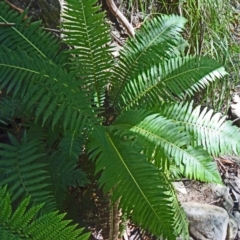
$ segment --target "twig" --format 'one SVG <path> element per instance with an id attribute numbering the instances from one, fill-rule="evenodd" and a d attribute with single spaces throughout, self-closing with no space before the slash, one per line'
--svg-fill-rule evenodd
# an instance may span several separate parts
<path id="1" fill-rule="evenodd" d="M 59 33 L 63 32 L 60 30 L 48 28 L 43 28 L 44 30 L 58 33 Z M 8 23 L 0 22 L 0 26 L 14 26 L 17 24 L 13 23 Z"/>
<path id="2" fill-rule="evenodd" d="M 116 42 L 117 40 L 117 43 L 121 46 L 125 45 L 120 41 L 122 40 L 120 40 L 115 36 L 116 35 L 111 32 L 111 36 L 113 37 Z"/>
<path id="3" fill-rule="evenodd" d="M 63 32 L 60 30 L 48 28 L 43 28 L 44 30 L 58 33 L 59 33 Z"/>
<path id="4" fill-rule="evenodd" d="M 22 14 L 24 11 L 23 9 L 17 7 L 13 4 L 6 0 L 4 1 L 8 4 L 14 9 L 18 11 Z"/>
<path id="5" fill-rule="evenodd" d="M 227 172 L 226 167 L 222 164 L 220 159 L 218 158 L 216 158 L 216 159 L 220 165 L 225 171 L 226 172 Z"/>
<path id="6" fill-rule="evenodd" d="M 8 23 L 0 22 L 0 26 L 14 26 L 16 24 L 14 23 Z"/>
<path id="7" fill-rule="evenodd" d="M 231 122 L 235 122 L 239 120 L 240 118 L 239 117 L 235 119 Z"/>
<path id="8" fill-rule="evenodd" d="M 107 6 L 108 4 L 109 9 L 113 15 L 117 18 L 118 21 L 122 23 L 122 24 L 125 28 L 130 36 L 134 37 L 135 36 L 135 32 L 133 27 L 126 18 L 120 11 L 115 4 L 113 0 L 106 0 Z"/>
<path id="9" fill-rule="evenodd" d="M 220 198 L 216 200 L 209 203 L 207 204 L 211 204 L 209 205 L 222 201 L 222 199 Z"/>

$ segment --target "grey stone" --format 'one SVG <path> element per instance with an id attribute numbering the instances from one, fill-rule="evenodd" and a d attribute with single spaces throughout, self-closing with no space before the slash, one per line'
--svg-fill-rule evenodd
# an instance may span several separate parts
<path id="1" fill-rule="evenodd" d="M 238 226 L 239 231 L 240 229 L 240 213 L 237 211 L 236 211 L 232 214 L 234 215 L 236 222 L 237 220 Z"/>
<path id="2" fill-rule="evenodd" d="M 183 194 L 187 194 L 187 191 L 185 186 L 184 185 L 182 181 L 178 181 L 180 182 L 174 182 L 172 183 L 176 191 L 177 191 Z"/>
<path id="3" fill-rule="evenodd" d="M 223 206 L 225 210 L 229 213 L 232 211 L 234 204 L 233 200 L 229 193 L 229 188 L 225 186 L 223 186 L 219 184 L 211 184 L 212 191 L 215 192 L 216 196 L 218 197 L 222 197 L 224 201 L 223 202 Z"/>
<path id="4" fill-rule="evenodd" d="M 181 203 L 186 213 L 187 217 L 189 221 L 189 226 L 190 234 L 194 239 L 203 240 L 225 240 L 227 235 L 227 231 L 229 219 L 227 212 L 222 208 L 215 206 L 206 204 L 202 204 L 193 202 L 188 202 L 184 203 Z"/>
<path id="5" fill-rule="evenodd" d="M 187 239 L 183 239 L 182 237 L 177 237 L 176 240 L 185 240 Z M 194 240 L 191 236 L 189 239 L 190 240 Z"/>
<path id="6" fill-rule="evenodd" d="M 229 215 L 229 220 L 228 227 L 227 236 L 226 240 L 234 240 L 236 236 L 238 233 L 238 223 L 236 219 L 231 215 Z"/>

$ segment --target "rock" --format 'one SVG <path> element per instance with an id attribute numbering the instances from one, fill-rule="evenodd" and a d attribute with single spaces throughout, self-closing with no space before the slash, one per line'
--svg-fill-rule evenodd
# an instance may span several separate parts
<path id="1" fill-rule="evenodd" d="M 234 204 L 233 200 L 229 193 L 229 189 L 230 190 L 228 187 L 217 184 L 211 184 L 212 191 L 215 192 L 217 197 L 222 197 L 224 201 L 223 202 L 223 206 L 225 210 L 229 213 L 232 211 Z"/>
<path id="2" fill-rule="evenodd" d="M 240 126 L 240 98 L 238 94 L 234 94 L 232 97 L 232 101 L 230 105 L 230 107 L 228 113 L 230 119 L 233 120 L 234 124 L 238 126 Z"/>
<path id="3" fill-rule="evenodd" d="M 227 212 L 222 208 L 215 206 L 211 205 L 192 202 L 188 202 L 184 203 L 181 203 L 186 213 L 187 217 L 189 221 L 189 226 L 190 234 L 194 239 L 201 240 L 225 240 L 227 235 L 227 231 L 229 219 Z"/>
<path id="4" fill-rule="evenodd" d="M 186 240 L 181 237 L 177 237 L 176 240 Z M 194 240 L 191 236 L 189 239 L 190 240 Z"/>
<path id="5" fill-rule="evenodd" d="M 240 213 L 237 211 L 236 210 L 233 214 L 238 224 L 238 228 L 240 231 Z"/>
<path id="6" fill-rule="evenodd" d="M 187 194 L 187 192 L 186 188 L 183 183 L 184 182 L 180 181 L 178 182 L 174 182 L 172 183 L 176 191 L 178 191 L 178 192 L 183 194 Z"/>
<path id="7" fill-rule="evenodd" d="M 119 55 L 120 50 L 124 47 L 120 46 L 117 42 L 111 42 L 110 45 L 111 46 L 113 50 L 113 51 L 112 53 L 113 57 L 117 58 L 115 57 L 119 57 L 120 53 Z"/>
<path id="8" fill-rule="evenodd" d="M 231 215 L 229 215 L 229 221 L 228 225 L 227 236 L 226 240 L 234 240 L 236 236 L 238 233 L 238 223 L 236 219 Z"/>

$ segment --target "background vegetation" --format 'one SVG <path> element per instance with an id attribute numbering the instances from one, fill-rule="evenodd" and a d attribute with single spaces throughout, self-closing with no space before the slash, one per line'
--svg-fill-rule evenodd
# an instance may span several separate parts
<path id="1" fill-rule="evenodd" d="M 230 74 L 223 79 L 216 81 L 209 86 L 201 93 L 197 94 L 194 98 L 195 102 L 200 103 L 206 106 L 213 108 L 217 111 L 222 111 L 226 114 L 229 102 L 234 89 L 239 83 L 239 36 L 234 34 L 239 32 L 239 13 L 238 11 L 239 3 L 235 1 L 224 0 L 219 2 L 212 0 L 198 0 L 200 1 L 190 0 L 184 1 L 176 0 L 172 1 L 162 0 L 127 1 L 123 0 L 120 5 L 125 13 L 129 17 L 129 21 L 133 21 L 132 15 L 139 16 L 144 21 L 162 13 L 171 14 L 176 14 L 184 17 L 188 20 L 184 34 L 184 38 L 188 40 L 187 53 L 194 54 L 198 54 L 215 59 L 226 67 L 226 69 Z"/>

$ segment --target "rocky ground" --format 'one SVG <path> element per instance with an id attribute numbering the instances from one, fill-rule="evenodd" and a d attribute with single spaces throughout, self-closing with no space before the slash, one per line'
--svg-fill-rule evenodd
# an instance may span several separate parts
<path id="1" fill-rule="evenodd" d="M 208 226 L 212 224 L 212 229 L 216 228 L 213 236 L 211 236 L 212 230 L 208 231 L 205 225 L 200 225 L 194 220 L 195 216 L 191 212 L 190 227 L 190 233 L 193 239 L 201 239 L 232 240 L 236 240 L 240 239 L 240 203 L 239 205 L 240 197 L 240 157 L 232 156 L 222 156 L 214 159 L 218 163 L 218 168 L 223 180 L 224 185 L 208 184 L 195 181 L 184 180 L 174 183 L 178 193 L 179 200 L 185 207 L 186 212 L 191 211 L 192 207 L 192 202 L 197 203 L 198 209 L 195 213 L 199 220 L 198 214 L 202 212 L 203 219 L 200 221 L 208 222 Z M 209 216 L 205 213 L 213 211 L 212 221 L 210 223 L 204 219 Z M 218 219 L 222 218 L 220 226 L 216 226 L 214 222 L 215 218 Z M 225 215 L 217 208 L 216 210 L 214 206 L 224 209 Z M 198 232 L 203 233 L 202 235 L 195 236 Z M 220 234 L 221 238 L 217 237 L 218 231 Z M 191 228 L 194 225 L 196 229 Z"/>

